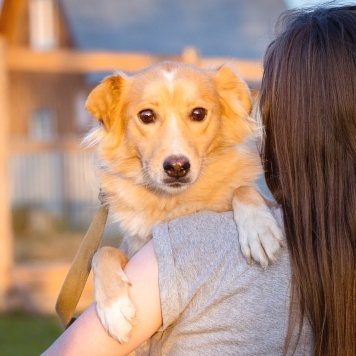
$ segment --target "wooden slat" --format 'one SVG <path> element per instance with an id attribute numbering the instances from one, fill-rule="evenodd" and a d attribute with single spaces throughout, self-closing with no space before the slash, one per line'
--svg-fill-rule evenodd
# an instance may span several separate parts
<path id="1" fill-rule="evenodd" d="M 184 51 L 182 56 L 155 56 L 143 53 L 111 52 L 90 52 L 67 50 L 62 49 L 54 51 L 36 52 L 25 47 L 13 47 L 8 49 L 6 58 L 8 69 L 12 71 L 59 73 L 80 73 L 82 74 L 96 72 L 112 72 L 116 70 L 131 71 L 136 71 L 154 63 L 164 60 L 173 60 L 190 62 L 202 66 L 217 66 L 226 63 L 234 64 L 244 79 L 248 81 L 260 81 L 262 74 L 262 69 L 260 61 L 247 61 L 221 57 L 214 57 L 208 58 L 200 57 L 194 57 L 195 53 Z"/>
<path id="2" fill-rule="evenodd" d="M 79 140 L 68 141 L 48 142 L 19 141 L 10 141 L 9 148 L 10 153 L 33 153 L 54 151 L 69 152 L 69 151 L 73 152 L 82 152 L 86 150 L 92 150 L 89 148 L 87 148 L 80 143 Z"/>
<path id="3" fill-rule="evenodd" d="M 147 54 L 136 53 L 98 52 L 83 52 L 63 49 L 54 51 L 37 52 L 24 47 L 13 47 L 8 49 L 7 56 L 7 66 L 10 71 L 42 72 L 57 73 L 83 73 L 113 71 L 119 69 L 127 71 L 136 71 L 159 60 Z"/>
<path id="4" fill-rule="evenodd" d="M 262 66 L 261 62 L 254 60 L 240 60 L 228 58 L 220 57 L 214 58 L 201 58 L 200 63 L 201 66 L 219 66 L 223 64 L 229 64 L 234 66 L 245 80 L 253 82 L 259 82 L 262 77 Z"/>

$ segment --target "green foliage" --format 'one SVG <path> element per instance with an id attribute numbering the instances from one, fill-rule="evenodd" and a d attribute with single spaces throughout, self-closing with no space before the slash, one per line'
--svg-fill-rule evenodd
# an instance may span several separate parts
<path id="1" fill-rule="evenodd" d="M 62 333 L 62 329 L 58 320 L 54 317 L 40 317 L 18 312 L 2 315 L 0 315 L 0 352 L 1 356 L 37 356 L 52 344 L 55 339 Z"/>

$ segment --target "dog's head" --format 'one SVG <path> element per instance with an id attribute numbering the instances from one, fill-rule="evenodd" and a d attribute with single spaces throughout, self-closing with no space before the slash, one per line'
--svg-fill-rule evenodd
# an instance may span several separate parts
<path id="1" fill-rule="evenodd" d="M 86 105 L 92 115 L 102 123 L 102 127 L 95 133 L 96 139 L 101 141 L 101 157 L 107 162 L 110 173 L 123 177 L 150 188 L 171 193 L 176 193 L 194 183 L 200 176 L 204 160 L 214 152 L 237 144 L 245 140 L 255 129 L 254 122 L 248 117 L 251 110 L 251 97 L 247 86 L 229 66 L 223 66 L 217 69 L 200 69 L 187 64 L 164 62 L 147 68 L 131 77 L 121 73 L 107 78 L 90 93 Z"/>

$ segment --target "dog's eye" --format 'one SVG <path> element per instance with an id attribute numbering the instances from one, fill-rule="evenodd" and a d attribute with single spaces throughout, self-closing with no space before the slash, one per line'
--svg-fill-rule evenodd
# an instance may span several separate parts
<path id="1" fill-rule="evenodd" d="M 155 118 L 155 115 L 153 111 L 149 109 L 144 109 L 146 110 L 143 110 L 138 113 L 138 117 L 144 124 L 148 124 L 154 122 Z"/>
<path id="2" fill-rule="evenodd" d="M 207 115 L 207 110 L 203 108 L 196 108 L 192 110 L 191 116 L 192 120 L 196 121 L 200 121 L 204 120 Z"/>

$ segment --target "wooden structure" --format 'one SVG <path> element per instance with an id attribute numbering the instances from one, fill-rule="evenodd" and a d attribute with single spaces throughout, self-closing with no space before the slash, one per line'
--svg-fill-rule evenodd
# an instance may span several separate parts
<path id="1" fill-rule="evenodd" d="M 232 60 L 228 58 L 201 58 L 195 48 L 187 48 L 179 55 L 155 56 L 143 53 L 101 52 L 82 52 L 72 48 L 70 38 L 58 7 L 56 17 L 58 28 L 58 47 L 50 50 L 42 51 L 35 50 L 29 46 L 28 16 L 30 0 L 4 0 L 0 21 L 0 116 L 2 127 L 0 131 L 0 298 L 0 312 L 9 306 L 7 297 L 12 289 L 12 282 L 23 287 L 16 290 L 21 294 L 26 296 L 21 299 L 39 303 L 30 309 L 40 312 L 48 312 L 48 303 L 44 303 L 44 297 L 52 306 L 68 265 L 54 265 L 50 268 L 44 268 L 14 265 L 12 255 L 11 207 L 9 200 L 9 179 L 7 167 L 9 153 L 23 149 L 28 150 L 30 145 L 34 151 L 39 146 L 39 142 L 16 141 L 16 137 L 28 138 L 30 113 L 38 107 L 49 106 L 54 110 L 58 119 L 56 140 L 47 144 L 59 147 L 67 134 L 76 134 L 80 133 L 73 123 L 75 114 L 73 98 L 81 91 L 88 92 L 91 88 L 87 88 L 82 75 L 95 72 L 110 72 L 118 69 L 131 72 L 139 70 L 148 65 L 164 60 L 182 61 L 201 66 L 219 65 L 228 62 L 236 67 L 244 79 L 253 86 L 257 87 L 262 75 L 261 64 L 257 61 Z M 42 298 L 29 298 L 39 291 L 41 285 L 40 291 L 48 294 Z M 53 276 L 57 276 L 57 284 L 53 284 Z"/>
<path id="2" fill-rule="evenodd" d="M 84 87 L 83 73 L 73 72 L 71 74 L 58 71 L 48 71 L 43 69 L 47 61 L 52 62 L 52 58 L 45 58 L 38 60 L 36 54 L 41 52 L 31 44 L 34 40 L 30 30 L 31 26 L 30 15 L 31 3 L 37 4 L 38 0 L 5 0 L 0 18 L 0 30 L 7 42 L 7 60 L 9 87 L 10 132 L 13 139 L 24 140 L 30 136 L 34 139 L 38 139 L 39 134 L 33 133 L 36 127 L 32 129 L 30 125 L 37 126 L 32 121 L 37 119 L 42 120 L 41 115 L 52 116 L 52 127 L 46 129 L 52 131 L 47 139 L 57 139 L 76 131 L 75 123 L 72 119 L 75 115 L 75 107 L 77 95 Z M 53 30 L 56 37 L 56 49 L 71 51 L 72 43 L 58 5 L 52 0 L 39 0 L 43 3 L 53 3 Z M 34 71 L 31 66 L 33 60 L 38 65 Z M 21 67 L 20 63 L 27 63 L 25 67 Z M 37 24 L 38 28 L 45 26 Z M 33 21 L 39 21 L 36 17 Z M 55 50 L 50 53 L 57 53 Z"/>
<path id="3" fill-rule="evenodd" d="M 11 283 L 10 274 L 13 263 L 12 252 L 12 237 L 10 217 L 10 205 L 8 187 L 8 162 L 9 122 L 8 99 L 8 87 L 6 65 L 6 57 L 5 40 L 0 37 L 0 118 L 1 122 L 0 139 L 0 311 L 5 310 L 7 306 L 6 300 L 7 294 L 11 287 Z"/>

